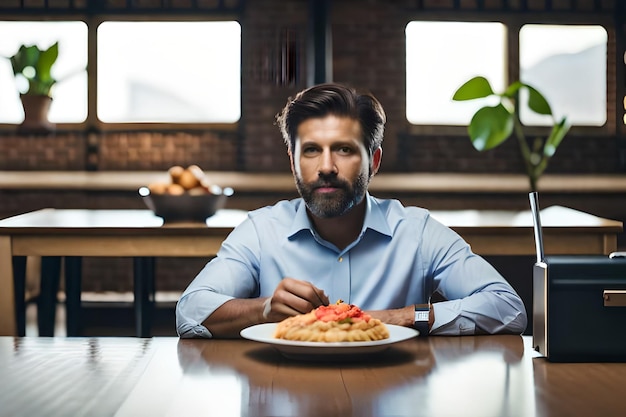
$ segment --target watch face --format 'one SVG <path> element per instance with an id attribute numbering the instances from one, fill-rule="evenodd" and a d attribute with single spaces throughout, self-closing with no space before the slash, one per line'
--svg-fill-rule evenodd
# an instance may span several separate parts
<path id="1" fill-rule="evenodd" d="M 415 321 L 426 321 L 426 323 L 429 319 L 429 311 L 416 311 L 415 314 Z"/>

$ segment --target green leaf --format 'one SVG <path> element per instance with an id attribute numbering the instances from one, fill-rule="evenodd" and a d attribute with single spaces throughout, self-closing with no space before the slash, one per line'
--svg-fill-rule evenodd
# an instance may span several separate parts
<path id="1" fill-rule="evenodd" d="M 52 77 L 51 69 L 58 57 L 58 42 L 56 42 L 47 49 L 42 51 L 35 45 L 28 46 L 22 45 L 14 56 L 10 58 L 14 73 L 16 77 L 23 76 L 28 81 L 29 87 L 26 93 L 36 95 L 50 95 L 51 87 L 58 81 Z"/>
<path id="2" fill-rule="evenodd" d="M 36 68 L 37 70 L 37 74 L 40 80 L 45 83 L 52 80 L 51 71 L 52 67 L 56 61 L 58 56 L 58 42 L 56 42 L 46 50 L 42 51 L 39 57 Z"/>
<path id="3" fill-rule="evenodd" d="M 11 56 L 11 61 L 15 75 L 22 73 L 25 68 L 30 66 L 34 67 L 39 57 L 40 51 L 36 46 L 28 46 L 22 45 L 19 49 L 17 53 L 12 57 Z"/>
<path id="4" fill-rule="evenodd" d="M 468 128 L 469 135 L 474 148 L 480 151 L 488 150 L 496 147 L 506 140 L 510 136 L 513 131 L 514 123 L 512 114 L 508 112 L 502 104 L 492 107 L 484 107 L 477 111 L 473 117 Z"/>
<path id="5" fill-rule="evenodd" d="M 470 100 L 479 98 L 483 98 L 495 94 L 486 78 L 479 76 L 471 79 L 458 88 L 453 96 L 453 100 L 458 101 Z"/>
<path id="6" fill-rule="evenodd" d="M 553 115 L 549 104 L 541 93 L 531 86 L 525 85 L 529 92 L 529 96 L 528 105 L 530 109 L 539 114 L 546 115 Z"/>

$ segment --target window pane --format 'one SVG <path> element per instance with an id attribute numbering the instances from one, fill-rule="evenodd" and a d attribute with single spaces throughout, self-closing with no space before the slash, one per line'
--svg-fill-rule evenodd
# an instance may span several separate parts
<path id="1" fill-rule="evenodd" d="M 49 120 L 54 123 L 74 123 L 83 122 L 87 115 L 87 25 L 83 22 L 16 22 L 0 21 L 0 55 L 8 58 L 15 54 L 21 45 L 36 45 L 41 49 L 46 49 L 55 42 L 59 41 L 59 56 L 52 69 L 52 74 L 58 81 L 51 90 L 53 101 L 50 109 Z M 0 59 L 0 119 L 0 123 L 20 124 L 24 119 L 23 109 L 18 95 L 25 90 L 26 86 L 15 79 L 9 59 Z"/>
<path id="2" fill-rule="evenodd" d="M 475 100 L 463 102 L 452 101 L 452 97 L 457 88 L 474 76 L 481 75 L 487 78 L 495 90 L 500 91 L 504 88 L 505 72 L 506 31 L 505 26 L 499 23 L 454 22 L 431 22 L 413 21 L 406 26 L 407 62 L 407 119 L 413 124 L 454 125 L 465 125 L 469 123 L 474 112 L 487 103 L 483 100 Z"/>
<path id="3" fill-rule="evenodd" d="M 607 32 L 602 26 L 586 26 L 524 25 L 520 31 L 520 77 L 522 81 L 538 89 L 548 101 L 557 120 L 566 115 L 570 124 L 600 126 L 606 122 L 606 88 Z M 539 116 L 529 110 L 525 105 L 520 108 L 521 122 L 528 125 L 551 125 L 553 120 L 548 116 Z M 522 103 L 526 102 L 525 96 L 521 96 Z"/>
<path id="4" fill-rule="evenodd" d="M 212 122 L 233 123 L 240 118 L 240 53 L 241 35 L 240 26 L 236 21 L 223 22 L 105 22 L 98 27 L 98 118 L 105 122 L 155 122 L 208 123 Z"/>

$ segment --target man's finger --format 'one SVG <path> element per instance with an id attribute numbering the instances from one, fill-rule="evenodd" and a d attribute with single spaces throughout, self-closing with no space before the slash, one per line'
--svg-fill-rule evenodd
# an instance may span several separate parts
<path id="1" fill-rule="evenodd" d="M 328 306 L 329 302 L 328 298 L 324 292 L 316 287 L 313 286 L 313 290 L 316 296 L 319 301 L 319 305 L 314 305 L 314 307 L 324 306 Z"/>

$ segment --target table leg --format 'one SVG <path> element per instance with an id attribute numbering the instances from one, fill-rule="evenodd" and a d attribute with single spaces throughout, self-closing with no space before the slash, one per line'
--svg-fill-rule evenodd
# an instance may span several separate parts
<path id="1" fill-rule="evenodd" d="M 54 331 L 56 314 L 57 300 L 57 295 L 59 288 L 61 257 L 55 256 L 43 256 L 41 263 L 41 285 L 38 303 L 37 316 L 39 332 L 39 336 L 54 336 Z"/>
<path id="2" fill-rule="evenodd" d="M 17 335 L 16 323 L 15 296 L 12 251 L 12 244 L 10 236 L 0 236 L 0 327 L 0 335 L 13 336 Z"/>
<path id="3" fill-rule="evenodd" d="M 154 265 L 155 259 L 152 257 L 136 257 L 133 259 L 134 271 L 134 305 L 136 329 L 136 333 L 137 337 L 151 337 L 151 329 L 154 304 Z"/>
<path id="4" fill-rule="evenodd" d="M 13 256 L 13 264 L 14 286 L 15 312 L 17 331 L 17 335 L 21 337 L 25 336 L 26 332 L 26 303 L 25 299 L 26 287 L 26 256 Z"/>
<path id="5" fill-rule="evenodd" d="M 64 258 L 65 262 L 65 281 L 66 303 L 66 329 L 68 337 L 77 336 L 81 336 L 81 287 L 82 257 L 70 256 Z"/>

